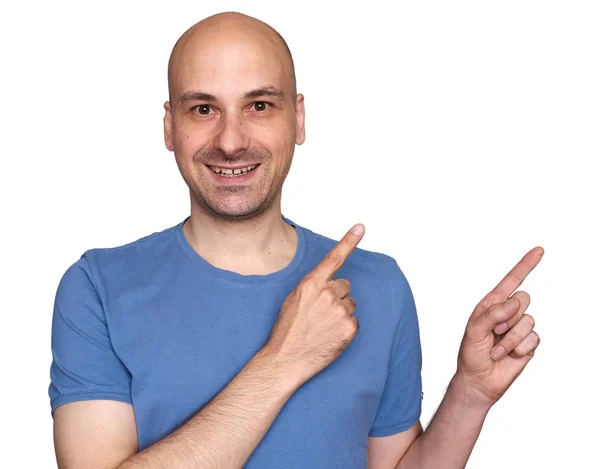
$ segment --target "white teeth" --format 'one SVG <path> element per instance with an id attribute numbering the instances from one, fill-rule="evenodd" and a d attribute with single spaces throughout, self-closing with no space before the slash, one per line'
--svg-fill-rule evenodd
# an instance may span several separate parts
<path id="1" fill-rule="evenodd" d="M 256 168 L 259 165 L 251 165 L 245 168 L 235 169 L 229 169 L 221 168 L 213 166 L 210 166 L 211 170 L 217 174 L 224 176 L 230 177 L 234 177 L 240 175 L 246 174 L 250 171 Z"/>

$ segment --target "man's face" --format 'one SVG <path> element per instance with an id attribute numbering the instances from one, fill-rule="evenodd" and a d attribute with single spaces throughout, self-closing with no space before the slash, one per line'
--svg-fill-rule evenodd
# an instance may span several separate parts
<path id="1" fill-rule="evenodd" d="M 287 62 L 275 44 L 262 44 L 252 36 L 243 40 L 242 39 L 192 40 L 182 49 L 171 84 L 171 100 L 165 104 L 165 141 L 168 149 L 174 152 L 179 169 L 192 194 L 192 202 L 204 211 L 222 218 L 248 218 L 263 212 L 280 198 L 282 186 L 291 165 L 295 145 L 304 142 L 304 111 L 302 95 L 293 96 L 293 85 Z"/>

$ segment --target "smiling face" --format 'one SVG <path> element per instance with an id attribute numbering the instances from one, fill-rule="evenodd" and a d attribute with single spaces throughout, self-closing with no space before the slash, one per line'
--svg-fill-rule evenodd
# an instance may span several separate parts
<path id="1" fill-rule="evenodd" d="M 165 104 L 164 128 L 166 147 L 174 152 L 178 167 L 191 193 L 192 209 L 200 210 L 214 217 L 231 219 L 250 218 L 272 208 L 279 210 L 282 186 L 290 168 L 296 144 L 302 144 L 304 140 L 304 113 L 303 96 L 295 93 L 293 66 L 285 45 L 270 27 L 252 18 L 237 14 L 221 14 L 204 20 L 185 33 L 174 49 L 169 68 L 170 101 Z"/>

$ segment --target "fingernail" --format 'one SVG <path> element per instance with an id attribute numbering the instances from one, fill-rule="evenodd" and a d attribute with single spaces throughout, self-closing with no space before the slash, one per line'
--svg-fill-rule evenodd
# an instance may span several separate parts
<path id="1" fill-rule="evenodd" d="M 496 334 L 501 334 L 505 332 L 508 328 L 508 323 L 505 322 L 497 326 L 496 327 L 494 330 Z"/>
<path id="2" fill-rule="evenodd" d="M 505 350 L 503 346 L 499 345 L 499 346 L 494 347 L 491 353 L 491 355 L 492 359 L 496 360 L 500 358 L 505 352 Z"/>
<path id="3" fill-rule="evenodd" d="M 359 236 L 363 234 L 364 232 L 364 225 L 360 224 L 356 224 L 351 228 L 351 232 L 356 235 Z"/>
<path id="4" fill-rule="evenodd" d="M 505 310 L 507 311 L 511 309 L 516 305 L 518 304 L 518 300 L 515 298 L 509 298 L 505 303 Z"/>

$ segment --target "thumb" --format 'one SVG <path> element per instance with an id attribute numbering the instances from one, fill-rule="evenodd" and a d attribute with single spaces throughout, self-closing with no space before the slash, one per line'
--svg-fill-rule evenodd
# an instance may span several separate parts
<path id="1" fill-rule="evenodd" d="M 507 321 L 518 312 L 521 303 L 517 297 L 512 297 L 502 303 L 495 304 L 490 307 L 479 316 L 472 318 L 471 326 L 467 331 L 468 338 L 474 341 L 482 341 L 493 331 L 495 327 Z"/>

